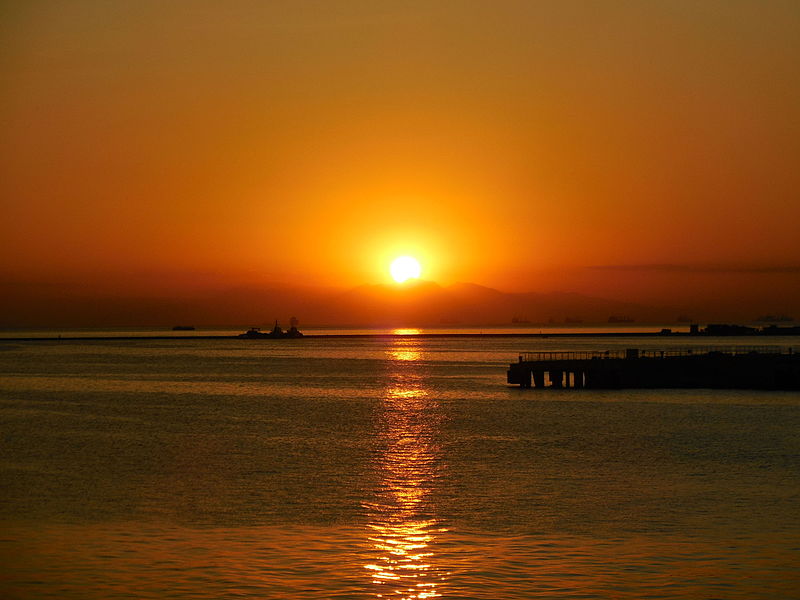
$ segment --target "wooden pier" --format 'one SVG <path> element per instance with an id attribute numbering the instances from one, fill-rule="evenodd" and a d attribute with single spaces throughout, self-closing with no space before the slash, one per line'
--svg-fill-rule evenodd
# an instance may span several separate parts
<path id="1" fill-rule="evenodd" d="M 507 373 L 508 384 L 517 384 L 524 388 L 558 389 L 691 388 L 800 390 L 800 354 L 789 348 L 764 346 L 759 347 L 697 348 L 661 351 L 629 349 L 622 351 L 590 352 L 534 352 L 520 354 L 518 362 L 511 364 Z"/>

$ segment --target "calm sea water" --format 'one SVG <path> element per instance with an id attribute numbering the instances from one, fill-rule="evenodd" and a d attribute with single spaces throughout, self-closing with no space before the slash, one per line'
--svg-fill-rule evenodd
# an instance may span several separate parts
<path id="1" fill-rule="evenodd" d="M 505 385 L 505 370 L 520 351 L 664 347 L 667 339 L 405 339 L 260 340 L 0 343 L 0 598 L 475 598 L 800 598 L 800 398 L 798 393 L 694 390 L 656 391 L 522 390 Z"/>

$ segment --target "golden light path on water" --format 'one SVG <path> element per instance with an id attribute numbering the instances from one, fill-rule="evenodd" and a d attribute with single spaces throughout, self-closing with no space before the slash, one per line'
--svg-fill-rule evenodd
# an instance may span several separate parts
<path id="1" fill-rule="evenodd" d="M 448 531 L 435 518 L 429 495 L 436 475 L 439 452 L 435 439 L 438 412 L 425 384 L 419 363 L 424 358 L 417 342 L 412 339 L 398 339 L 387 352 L 388 363 L 387 384 L 380 424 L 380 435 L 385 447 L 378 461 L 381 477 L 374 501 L 365 504 L 369 514 L 368 537 L 372 558 L 364 567 L 375 589 L 375 598 L 399 598 L 409 600 L 441 597 L 448 574 L 436 561 L 436 540 Z"/>

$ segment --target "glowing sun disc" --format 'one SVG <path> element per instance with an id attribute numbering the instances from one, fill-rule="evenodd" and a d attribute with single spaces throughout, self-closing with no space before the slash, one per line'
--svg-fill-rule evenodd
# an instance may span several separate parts
<path id="1" fill-rule="evenodd" d="M 409 256 L 402 256 L 395 259 L 390 266 L 390 272 L 393 279 L 398 283 L 402 283 L 409 279 L 414 279 L 419 278 L 421 271 L 420 263 L 414 258 Z"/>

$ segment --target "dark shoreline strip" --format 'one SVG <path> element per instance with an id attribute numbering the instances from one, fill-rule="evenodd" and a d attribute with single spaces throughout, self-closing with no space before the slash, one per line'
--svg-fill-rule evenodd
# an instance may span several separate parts
<path id="1" fill-rule="evenodd" d="M 22 337 L 18 338 L 0 337 L 0 342 L 59 341 L 106 341 L 191 340 L 239 340 L 255 342 L 280 342 L 325 339 L 398 339 L 421 338 L 425 339 L 446 338 L 548 338 L 577 337 L 593 338 L 600 337 L 689 337 L 688 333 L 675 332 L 668 334 L 657 332 L 576 332 L 572 333 L 431 333 L 409 334 L 306 334 L 301 338 L 259 338 L 251 339 L 225 335 L 165 336 L 83 336 L 61 337 Z M 691 336 L 695 337 L 710 337 L 708 336 Z"/>

